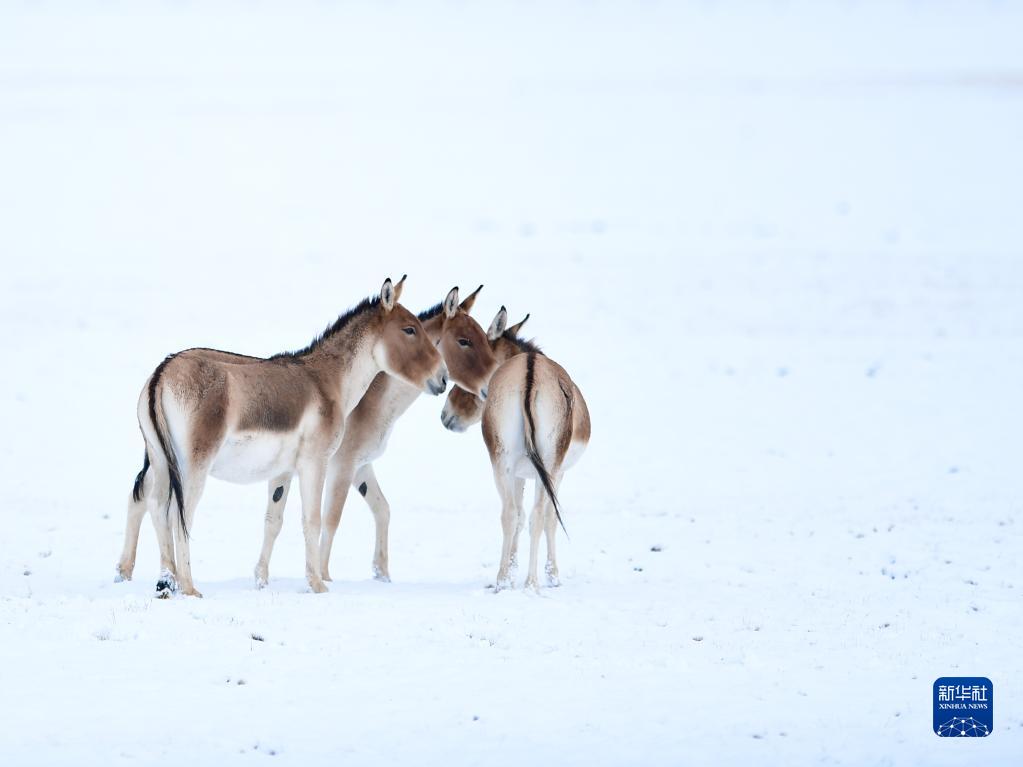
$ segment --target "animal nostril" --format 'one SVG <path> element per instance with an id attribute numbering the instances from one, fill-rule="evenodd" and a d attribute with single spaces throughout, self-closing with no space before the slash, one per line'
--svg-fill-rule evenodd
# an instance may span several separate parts
<path id="1" fill-rule="evenodd" d="M 487 399 L 488 395 L 488 389 L 487 387 L 483 387 L 480 391 L 480 398 L 485 401 Z"/>

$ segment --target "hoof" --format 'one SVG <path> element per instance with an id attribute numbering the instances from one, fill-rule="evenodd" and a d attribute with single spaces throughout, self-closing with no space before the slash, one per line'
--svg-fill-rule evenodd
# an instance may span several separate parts
<path id="1" fill-rule="evenodd" d="M 268 584 L 268 573 L 266 568 L 257 565 L 254 572 L 255 589 L 264 589 Z"/>
<path id="2" fill-rule="evenodd" d="M 546 579 L 548 587 L 558 587 L 561 585 L 557 568 L 548 563 L 545 569 Z"/>
<path id="3" fill-rule="evenodd" d="M 193 587 L 186 589 L 182 589 L 181 593 L 186 596 L 192 596 L 198 598 L 203 598 L 203 594 Z"/>
<path id="4" fill-rule="evenodd" d="M 326 582 L 332 582 L 333 580 L 329 573 L 324 573 L 322 580 Z"/>
<path id="5" fill-rule="evenodd" d="M 172 594 L 178 590 L 178 585 L 176 581 L 170 574 L 165 572 L 158 581 L 156 585 L 156 596 L 159 598 L 169 598 Z"/>
<path id="6" fill-rule="evenodd" d="M 268 580 L 264 578 L 257 576 L 255 579 L 255 587 L 258 591 L 266 588 L 268 584 Z"/>
<path id="7" fill-rule="evenodd" d="M 388 572 L 375 564 L 373 567 L 373 578 L 377 581 L 386 583 L 390 583 L 391 579 Z"/>
<path id="8" fill-rule="evenodd" d="M 503 577 L 499 576 L 493 587 L 494 592 L 497 593 L 504 590 L 513 588 L 513 582 L 510 577 L 506 576 Z"/>
<path id="9" fill-rule="evenodd" d="M 325 593 L 329 591 L 327 587 L 321 579 L 316 581 L 309 581 L 310 589 L 315 593 Z"/>
<path id="10" fill-rule="evenodd" d="M 524 586 L 524 590 L 530 592 L 538 594 L 540 590 L 538 582 L 536 578 L 530 576 L 525 582 Z"/>

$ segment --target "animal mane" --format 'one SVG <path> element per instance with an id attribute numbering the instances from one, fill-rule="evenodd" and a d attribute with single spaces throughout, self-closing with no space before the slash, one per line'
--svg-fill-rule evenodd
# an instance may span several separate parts
<path id="1" fill-rule="evenodd" d="M 532 339 L 528 340 L 520 337 L 515 334 L 510 330 L 506 330 L 502 335 L 503 338 L 513 343 L 524 353 L 531 353 L 544 354 L 538 345 Z"/>
<path id="2" fill-rule="evenodd" d="M 281 352 L 270 357 L 271 360 L 286 358 L 297 358 L 305 356 L 322 345 L 324 341 L 335 335 L 348 325 L 354 319 L 379 305 L 380 300 L 379 296 L 372 296 L 362 300 L 359 304 L 343 313 L 321 333 L 306 346 L 298 350 Z"/>
<path id="3" fill-rule="evenodd" d="M 443 301 L 419 313 L 416 317 L 421 321 L 426 321 L 440 314 L 443 309 Z"/>

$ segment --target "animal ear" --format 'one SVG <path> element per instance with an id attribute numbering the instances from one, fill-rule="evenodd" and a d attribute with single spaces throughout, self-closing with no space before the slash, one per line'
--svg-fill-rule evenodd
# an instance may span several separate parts
<path id="1" fill-rule="evenodd" d="M 459 308 L 468 313 L 470 312 L 475 302 L 477 296 L 484 286 L 482 284 L 462 301 Z"/>
<path id="2" fill-rule="evenodd" d="M 517 336 L 519 333 L 522 327 L 530 317 L 530 314 L 527 314 L 523 319 L 516 324 L 507 328 L 507 331 Z"/>
<path id="3" fill-rule="evenodd" d="M 380 304 L 386 312 L 390 312 L 394 307 L 396 300 L 395 291 L 390 278 L 387 278 L 382 285 L 380 293 Z"/>
<path id="4" fill-rule="evenodd" d="M 398 302 L 400 299 L 405 281 L 408 275 L 406 274 L 402 276 L 402 277 L 394 287 L 394 301 Z"/>
<path id="5" fill-rule="evenodd" d="M 505 331 L 507 323 L 507 312 L 506 307 L 502 306 L 492 322 L 488 331 L 488 339 L 495 342 Z"/>
<path id="6" fill-rule="evenodd" d="M 448 293 L 443 303 L 443 310 L 446 318 L 450 319 L 454 317 L 458 310 L 459 290 L 457 286 L 454 286 Z"/>

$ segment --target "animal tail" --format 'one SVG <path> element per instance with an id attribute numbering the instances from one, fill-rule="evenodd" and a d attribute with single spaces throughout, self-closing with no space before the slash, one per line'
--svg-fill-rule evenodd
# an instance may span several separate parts
<path id="1" fill-rule="evenodd" d="M 537 353 L 532 351 L 527 354 L 526 382 L 523 401 L 523 408 L 527 423 L 525 433 L 526 451 L 544 489 L 550 498 L 554 507 L 557 520 L 567 536 L 567 532 L 560 513 L 560 506 L 551 477 L 536 447 L 536 441 L 535 434 L 536 430 L 532 407 L 534 388 L 535 364 Z"/>
<path id="2" fill-rule="evenodd" d="M 133 499 L 137 502 L 141 500 L 143 495 L 144 483 L 145 476 L 151 464 L 148 455 L 148 451 L 144 452 L 144 462 L 141 470 L 135 478 L 132 493 Z"/>
<path id="3" fill-rule="evenodd" d="M 165 456 L 168 468 L 170 489 L 168 504 L 173 498 L 177 500 L 179 518 L 185 537 L 189 535 L 185 520 L 183 501 L 183 491 L 176 456 L 173 449 L 173 445 L 167 436 L 167 424 L 162 404 L 158 404 L 158 398 L 162 390 L 159 386 L 160 378 L 166 366 L 176 355 L 172 354 L 165 358 L 155 370 L 149 382 L 149 414 L 161 449 Z"/>

